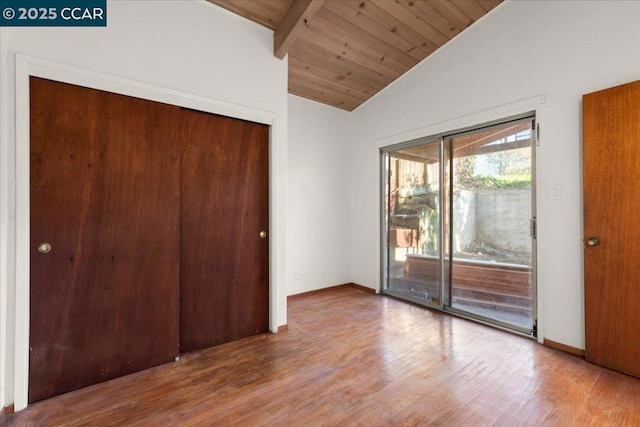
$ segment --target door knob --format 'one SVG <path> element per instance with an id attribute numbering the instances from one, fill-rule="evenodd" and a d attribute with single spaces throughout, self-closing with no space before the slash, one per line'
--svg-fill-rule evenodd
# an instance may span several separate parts
<path id="1" fill-rule="evenodd" d="M 262 239 L 266 238 L 267 234 L 267 232 L 263 230 L 264 231 L 260 231 L 259 236 Z"/>
<path id="2" fill-rule="evenodd" d="M 40 253 L 47 253 L 51 251 L 51 244 L 50 244 L 46 242 L 42 242 L 44 243 L 40 243 L 37 248 Z"/>
<path id="3" fill-rule="evenodd" d="M 600 244 L 600 239 L 597 237 L 589 237 L 586 242 L 588 246 L 599 246 Z"/>

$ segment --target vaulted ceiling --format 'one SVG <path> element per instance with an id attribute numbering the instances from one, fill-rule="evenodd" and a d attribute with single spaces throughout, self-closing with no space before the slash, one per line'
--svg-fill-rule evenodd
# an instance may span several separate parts
<path id="1" fill-rule="evenodd" d="M 211 2 L 269 28 L 274 30 L 274 55 L 282 58 L 288 53 L 288 91 L 292 94 L 350 111 L 356 108 L 463 31 L 503 1 L 501 0 L 208 0 Z"/>

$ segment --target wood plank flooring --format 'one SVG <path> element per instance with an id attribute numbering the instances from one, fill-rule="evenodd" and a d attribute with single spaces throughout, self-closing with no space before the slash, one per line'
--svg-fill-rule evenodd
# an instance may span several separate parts
<path id="1" fill-rule="evenodd" d="M 278 334 L 263 334 L 184 356 L 179 361 L 76 391 L 31 405 L 24 411 L 4 417 L 0 422 L 1 426 L 168 425 L 191 426 L 339 426 L 490 425 L 507 426 L 530 425 L 640 425 L 640 380 L 587 363 L 583 359 L 542 346 L 531 340 L 385 297 L 373 295 L 350 287 L 342 287 L 289 300 L 289 330 Z"/>

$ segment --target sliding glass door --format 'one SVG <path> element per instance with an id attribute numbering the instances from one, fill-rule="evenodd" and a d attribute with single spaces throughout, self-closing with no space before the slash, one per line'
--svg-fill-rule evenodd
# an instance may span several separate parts
<path id="1" fill-rule="evenodd" d="M 431 305 L 441 306 L 442 278 L 443 266 L 441 252 L 442 243 L 441 186 L 441 158 L 443 154 L 441 139 L 423 141 L 388 153 L 383 156 L 386 189 L 385 194 L 385 239 L 386 245 L 385 262 L 387 274 L 386 283 L 386 292 Z"/>
<path id="2" fill-rule="evenodd" d="M 489 125 L 441 135 L 428 139 L 409 142 L 382 150 L 384 186 L 383 267 L 383 292 L 388 294 L 535 336 L 535 229 L 533 172 L 534 168 L 533 115 Z"/>

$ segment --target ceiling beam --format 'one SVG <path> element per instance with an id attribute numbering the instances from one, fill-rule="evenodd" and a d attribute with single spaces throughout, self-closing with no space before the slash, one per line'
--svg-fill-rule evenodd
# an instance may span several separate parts
<path id="1" fill-rule="evenodd" d="M 315 14 L 323 5 L 326 0 L 294 0 L 289 9 L 274 33 L 274 55 L 281 59 L 285 56 L 300 34 L 304 31 Z"/>

